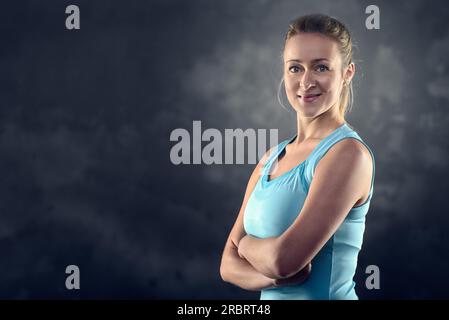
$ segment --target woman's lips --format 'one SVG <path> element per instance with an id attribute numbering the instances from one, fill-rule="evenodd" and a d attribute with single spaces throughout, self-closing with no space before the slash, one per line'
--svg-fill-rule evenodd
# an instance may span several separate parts
<path id="1" fill-rule="evenodd" d="M 312 102 L 318 99 L 321 95 L 321 93 L 319 94 L 310 94 L 303 96 L 298 95 L 298 97 L 304 101 L 305 102 Z"/>

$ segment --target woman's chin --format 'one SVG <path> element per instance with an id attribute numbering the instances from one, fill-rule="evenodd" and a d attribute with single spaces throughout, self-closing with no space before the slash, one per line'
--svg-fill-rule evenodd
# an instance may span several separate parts
<path id="1" fill-rule="evenodd" d="M 316 108 L 318 107 L 313 108 L 301 106 L 295 106 L 294 110 L 302 116 L 302 117 L 309 118 L 313 118 L 320 114 L 320 112 L 321 108 Z"/>

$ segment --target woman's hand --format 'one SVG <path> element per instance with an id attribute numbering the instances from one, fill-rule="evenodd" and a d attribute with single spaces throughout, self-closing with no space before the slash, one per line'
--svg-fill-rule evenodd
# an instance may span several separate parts
<path id="1" fill-rule="evenodd" d="M 302 283 L 308 278 L 311 273 L 312 266 L 309 262 L 304 268 L 297 273 L 292 276 L 287 278 L 277 279 L 274 280 L 274 287 L 281 287 L 293 285 L 298 285 Z"/>

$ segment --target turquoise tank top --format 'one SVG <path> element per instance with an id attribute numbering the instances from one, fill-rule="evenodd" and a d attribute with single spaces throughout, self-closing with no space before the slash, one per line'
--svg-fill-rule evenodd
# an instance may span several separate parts
<path id="1" fill-rule="evenodd" d="M 247 203 L 244 214 L 244 228 L 247 234 L 260 238 L 275 237 L 279 236 L 295 221 L 303 206 L 318 162 L 335 143 L 348 138 L 355 138 L 364 144 L 371 154 L 373 163 L 371 186 L 369 196 L 365 202 L 351 209 L 341 225 L 314 258 L 312 262 L 312 271 L 308 279 L 301 284 L 261 290 L 260 300 L 269 300 L 285 299 L 294 300 L 342 300 L 358 300 L 353 279 L 356 270 L 358 254 L 362 246 L 366 215 L 368 211 L 373 193 L 373 189 L 375 169 L 373 152 L 353 129 L 345 123 L 319 142 L 307 159 L 287 172 L 268 181 L 269 169 L 287 145 L 295 139 L 296 135 L 278 144 L 263 167 L 261 175 Z"/>

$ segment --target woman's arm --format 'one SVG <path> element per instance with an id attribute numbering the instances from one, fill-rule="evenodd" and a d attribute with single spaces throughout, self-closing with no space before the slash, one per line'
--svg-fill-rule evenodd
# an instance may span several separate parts
<path id="1" fill-rule="evenodd" d="M 232 250 L 232 252 L 223 255 L 222 265 L 227 265 L 229 269 L 227 273 L 224 273 L 224 269 L 221 269 L 221 275 L 223 280 L 231 283 L 244 289 L 252 291 L 259 291 L 263 289 L 301 284 L 309 277 L 312 267 L 310 263 L 296 274 L 287 278 L 279 278 L 279 279 L 267 277 L 255 269 L 249 262 L 238 255 L 238 249 L 232 242 L 226 250 Z M 228 261 L 223 261 L 225 258 Z"/>
<path id="2" fill-rule="evenodd" d="M 247 260 L 257 270 L 269 277 L 288 278 L 304 268 L 314 257 L 335 232 L 341 224 L 349 211 L 363 195 L 363 190 L 360 186 L 369 186 L 371 181 L 372 167 L 371 157 L 368 150 L 360 143 L 353 139 L 346 139 L 335 144 L 321 160 L 317 166 L 307 197 L 301 212 L 292 225 L 280 237 L 260 239 L 248 236 L 242 239 L 239 248 L 239 255 Z"/>
<path id="3" fill-rule="evenodd" d="M 223 280 L 244 289 L 252 291 L 259 291 L 266 288 L 270 288 L 275 286 L 275 279 L 269 278 L 265 276 L 255 269 L 247 260 L 240 258 L 237 252 L 238 248 L 232 242 L 226 245 L 223 255 L 221 263 L 220 273 Z"/>
<path id="4" fill-rule="evenodd" d="M 245 235 L 240 241 L 238 251 L 240 258 L 250 260 L 252 265 L 257 266 L 257 271 L 270 278 L 276 279 L 275 284 L 277 286 L 302 283 L 311 273 L 311 264 L 310 262 L 302 269 L 295 274 L 286 276 L 280 274 L 275 257 L 280 249 L 278 247 L 278 243 L 280 242 L 279 237 L 265 238 L 257 238 L 250 235 Z"/>
<path id="5" fill-rule="evenodd" d="M 302 283 L 310 276 L 312 268 L 312 264 L 308 263 L 303 269 L 294 275 L 290 277 L 286 278 L 280 278 L 275 280 L 275 287 L 282 287 L 301 284 Z"/>
<path id="6" fill-rule="evenodd" d="M 254 237 L 250 235 L 245 235 L 240 241 L 238 249 L 238 253 L 241 258 L 247 260 L 257 271 L 270 278 L 276 279 L 281 278 L 277 269 L 277 256 L 280 249 L 278 246 L 279 244 L 279 237 L 261 238 Z"/>

